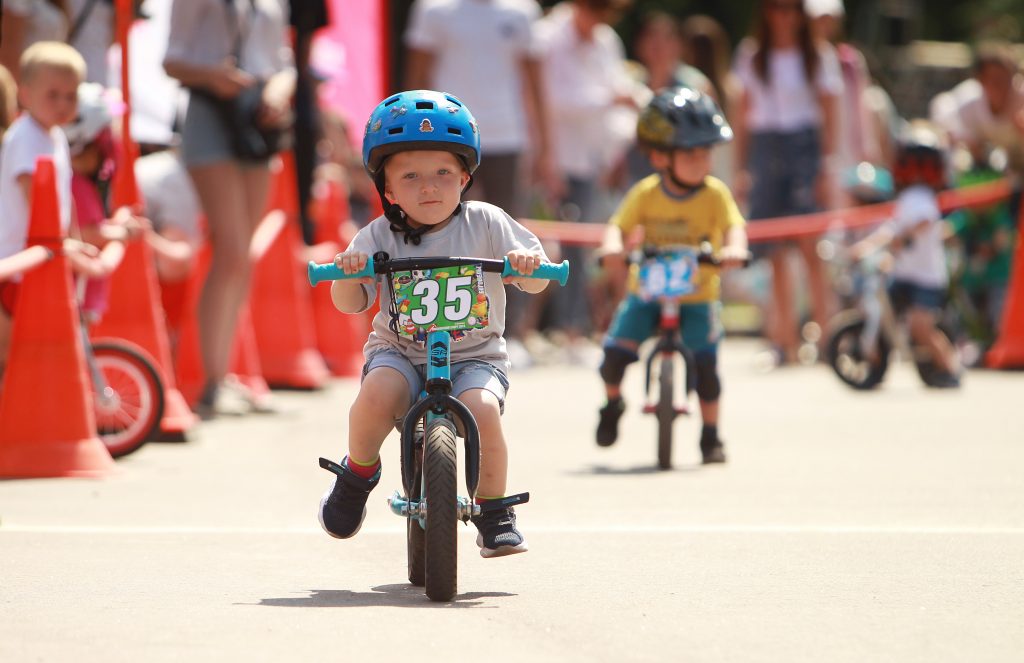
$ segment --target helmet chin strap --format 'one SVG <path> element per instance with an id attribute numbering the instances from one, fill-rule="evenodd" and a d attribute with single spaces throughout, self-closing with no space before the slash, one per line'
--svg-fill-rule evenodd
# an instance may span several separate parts
<path id="1" fill-rule="evenodd" d="M 403 240 L 405 244 L 411 243 L 415 246 L 419 246 L 423 234 L 430 230 L 431 226 L 425 225 L 415 228 L 409 223 L 407 215 L 399 205 L 390 202 L 385 195 L 383 172 L 374 180 L 384 211 L 384 216 L 389 222 L 391 231 L 403 234 Z M 448 218 L 456 216 L 463 209 L 460 201 L 450 214 Z M 473 182 L 473 176 L 470 175 L 467 185 L 463 188 L 462 193 L 469 189 Z"/>
<path id="2" fill-rule="evenodd" d="M 686 183 L 677 178 L 672 168 L 670 166 L 665 173 L 673 184 L 683 190 L 684 190 L 684 197 L 689 197 L 693 195 L 705 186 L 703 180 L 697 185 Z"/>

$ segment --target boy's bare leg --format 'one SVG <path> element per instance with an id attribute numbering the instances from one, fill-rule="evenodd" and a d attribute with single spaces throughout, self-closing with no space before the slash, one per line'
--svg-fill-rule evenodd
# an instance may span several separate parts
<path id="1" fill-rule="evenodd" d="M 369 465 L 377 460 L 383 441 L 394 428 L 394 420 L 403 417 L 410 406 L 409 399 L 409 386 L 404 376 L 396 370 L 385 366 L 370 371 L 363 380 L 357 397 L 350 410 L 349 419 L 349 457 L 360 464 Z"/>
<path id="2" fill-rule="evenodd" d="M 950 374 L 958 374 L 960 369 L 958 364 L 956 352 L 945 335 L 937 327 L 934 313 L 923 308 L 913 307 L 908 314 L 908 325 L 911 335 L 915 342 L 925 346 L 929 351 L 939 368 Z"/>
<path id="3" fill-rule="evenodd" d="M 492 393 L 484 389 L 470 389 L 459 395 L 459 400 L 465 404 L 473 415 L 480 433 L 481 455 L 480 480 L 477 494 L 487 497 L 500 497 L 505 495 L 507 484 L 508 452 L 500 418 L 500 407 L 497 397 Z"/>

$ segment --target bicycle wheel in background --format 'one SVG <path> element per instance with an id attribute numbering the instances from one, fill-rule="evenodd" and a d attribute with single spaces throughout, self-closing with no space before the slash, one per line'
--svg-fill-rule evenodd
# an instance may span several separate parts
<path id="1" fill-rule="evenodd" d="M 93 344 L 91 350 L 97 369 L 105 384 L 93 386 L 93 397 L 96 419 L 97 433 L 113 457 L 120 457 L 135 451 L 154 435 L 159 426 L 164 408 L 163 384 L 159 374 L 151 361 L 141 352 L 115 341 L 104 341 Z"/>
<path id="2" fill-rule="evenodd" d="M 449 601 L 455 596 L 457 589 L 457 528 L 458 522 L 456 432 L 454 425 L 446 419 L 435 419 L 428 424 L 425 436 L 423 457 L 424 495 L 427 507 L 425 535 L 425 592 L 432 601 Z"/>
<path id="3" fill-rule="evenodd" d="M 656 410 L 658 422 L 658 468 L 664 470 L 671 469 L 673 426 L 676 415 L 674 404 L 674 363 L 671 354 L 661 357 L 659 379 L 659 400 Z"/>
<path id="4" fill-rule="evenodd" d="M 857 390 L 867 390 L 872 389 L 882 382 L 888 367 L 890 348 L 884 337 L 879 335 L 875 361 L 873 362 L 863 347 L 861 338 L 865 324 L 863 319 L 856 319 L 837 328 L 829 339 L 828 348 L 828 358 L 830 366 L 842 382 Z"/>

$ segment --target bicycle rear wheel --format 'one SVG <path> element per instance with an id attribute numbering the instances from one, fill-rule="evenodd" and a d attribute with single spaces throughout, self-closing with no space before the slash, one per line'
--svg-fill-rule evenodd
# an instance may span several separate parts
<path id="1" fill-rule="evenodd" d="M 457 528 L 458 522 L 456 432 L 454 425 L 446 419 L 435 419 L 429 423 L 425 437 L 423 460 L 424 496 L 427 506 L 425 536 L 425 592 L 432 601 L 449 601 L 455 596 L 457 589 Z"/>
<path id="2" fill-rule="evenodd" d="M 127 346 L 115 342 L 105 341 L 93 345 L 91 350 L 97 369 L 105 384 L 92 386 L 96 421 L 97 433 L 113 457 L 120 457 L 135 451 L 154 435 L 162 418 L 164 403 L 162 380 L 152 362 L 141 353 Z"/>
<path id="3" fill-rule="evenodd" d="M 664 356 L 660 362 L 659 387 L 659 400 L 656 410 L 658 422 L 658 468 L 666 470 L 671 468 L 673 426 L 676 415 L 674 404 L 674 363 L 671 356 Z"/>

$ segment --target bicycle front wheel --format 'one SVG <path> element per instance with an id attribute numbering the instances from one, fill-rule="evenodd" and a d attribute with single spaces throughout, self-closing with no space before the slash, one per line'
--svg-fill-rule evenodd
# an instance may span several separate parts
<path id="1" fill-rule="evenodd" d="M 162 381 L 154 365 L 142 354 L 126 346 L 112 342 L 103 342 L 92 345 L 92 352 L 98 373 L 104 383 L 93 385 L 93 397 L 98 435 L 114 458 L 120 457 L 135 451 L 154 435 L 162 418 L 164 402 Z"/>
<path id="2" fill-rule="evenodd" d="M 427 507 L 425 535 L 425 592 L 432 601 L 449 601 L 455 596 L 457 589 L 457 529 L 458 521 L 456 434 L 455 426 L 447 419 L 436 419 L 429 423 L 426 431 L 423 461 L 424 495 Z"/>

